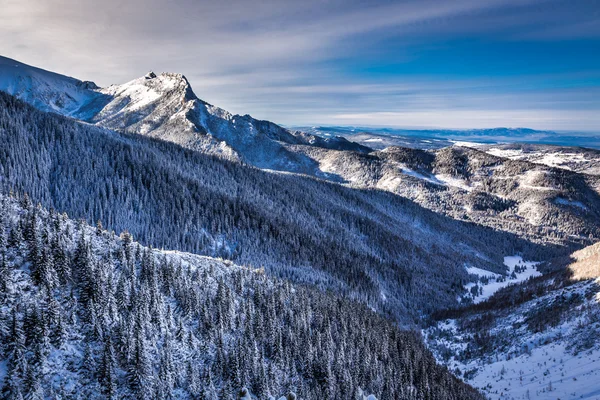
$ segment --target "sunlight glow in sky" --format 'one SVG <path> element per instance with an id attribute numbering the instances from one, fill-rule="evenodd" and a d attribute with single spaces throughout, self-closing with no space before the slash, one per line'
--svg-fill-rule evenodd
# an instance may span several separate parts
<path id="1" fill-rule="evenodd" d="M 479 128 L 502 126 L 523 126 L 538 129 L 600 131 L 600 0 L 535 0 L 375 1 L 353 0 L 257 1 L 133 0 L 129 1 L 49 0 L 0 0 L 0 54 L 39 67 L 105 85 L 125 82 L 145 74 L 148 70 L 184 73 L 200 98 L 231 111 L 288 125 L 314 125 L 319 124 L 412 127 Z"/>

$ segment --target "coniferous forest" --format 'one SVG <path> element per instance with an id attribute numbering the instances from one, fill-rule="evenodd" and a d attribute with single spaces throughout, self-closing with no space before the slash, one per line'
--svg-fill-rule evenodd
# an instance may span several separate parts
<path id="1" fill-rule="evenodd" d="M 361 390 L 384 399 L 479 399 L 480 395 L 437 364 L 416 333 L 399 330 L 395 325 L 364 306 L 312 289 L 269 278 L 262 271 L 240 267 L 228 261 L 169 251 L 161 251 L 142 246 L 126 231 L 118 237 L 98 225 L 94 228 L 81 221 L 75 222 L 63 214 L 34 205 L 28 195 L 18 198 L 3 196 L 0 200 L 0 340 L 6 373 L 2 388 L 2 399 L 176 399 L 236 399 L 243 387 L 259 399 L 288 393 L 290 399 L 296 394 L 303 399 L 351 399 Z"/>
<path id="2" fill-rule="evenodd" d="M 360 301 L 404 323 L 412 324 L 425 313 L 454 304 L 469 279 L 463 265 L 475 265 L 502 272 L 502 254 L 522 253 L 531 259 L 566 254 L 568 249 L 556 246 L 534 244 L 508 233 L 449 218 L 425 209 L 406 199 L 382 191 L 353 189 L 303 176 L 267 172 L 182 148 L 174 144 L 136 135 L 121 134 L 39 111 L 7 94 L 0 93 L 0 168 L 4 178 L 1 183 L 5 192 L 27 193 L 32 200 L 93 224 L 100 219 L 106 228 L 118 232 L 128 230 L 145 245 L 231 259 L 238 264 L 261 268 L 278 277 L 327 289 Z"/>

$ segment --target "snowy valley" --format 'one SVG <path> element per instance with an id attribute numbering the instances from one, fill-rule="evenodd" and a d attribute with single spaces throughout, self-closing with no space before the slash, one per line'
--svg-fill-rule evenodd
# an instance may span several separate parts
<path id="1" fill-rule="evenodd" d="M 492 399 L 532 399 L 567 398 L 596 399 L 600 394 L 600 389 L 597 383 L 600 378 L 600 344 L 597 339 L 600 332 L 600 246 L 595 245 L 574 253 L 566 262 L 555 261 L 552 272 L 545 275 L 529 274 L 536 277 L 516 286 L 506 286 L 494 284 L 483 285 L 483 293 L 474 298 L 473 305 L 451 312 L 443 312 L 436 316 L 430 327 L 424 330 L 426 340 L 440 361 Z M 493 292 L 485 292 L 491 285 Z M 520 264 L 529 269 L 532 265 Z"/>

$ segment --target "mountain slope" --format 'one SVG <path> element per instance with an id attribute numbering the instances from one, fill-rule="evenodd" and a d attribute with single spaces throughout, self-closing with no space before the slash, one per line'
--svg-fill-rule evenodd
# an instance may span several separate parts
<path id="1" fill-rule="evenodd" d="M 494 155 L 515 160 L 525 160 L 530 162 L 592 175 L 600 175 L 600 150 L 591 149 L 576 147 L 524 144 L 517 144 L 477 145 L 471 144 L 470 146 Z"/>
<path id="2" fill-rule="evenodd" d="M 11 66 L 15 61 L 3 59 L 0 77 L 5 84 L 1 88 L 45 110 L 52 110 L 91 123 L 122 132 L 135 133 L 172 142 L 194 150 L 249 164 L 262 169 L 301 173 L 357 187 L 383 189 L 410 199 L 430 209 L 457 219 L 465 219 L 540 241 L 588 243 L 600 237 L 600 177 L 559 170 L 518 160 L 511 161 L 476 149 L 456 147 L 427 151 L 395 147 L 375 152 L 368 148 L 335 136 L 324 138 L 306 133 L 288 130 L 268 121 L 259 121 L 247 115 L 234 115 L 197 98 L 186 78 L 180 74 L 165 73 L 157 75 L 153 73 L 127 83 L 103 88 L 20 64 L 18 69 Z M 516 138 L 523 134 L 533 135 L 541 133 L 527 129 L 500 129 L 469 132 L 475 136 L 497 135 Z M 30 82 L 25 92 L 5 83 L 17 80 Z M 57 107 L 55 98 L 73 99 L 64 108 Z"/>
<path id="3" fill-rule="evenodd" d="M 410 399 L 481 399 L 480 395 L 439 366 L 415 334 L 403 331 L 365 307 L 312 290 L 268 278 L 260 271 L 252 271 L 225 261 L 180 252 L 160 251 L 140 246 L 126 233 L 118 237 L 98 227 L 94 228 L 33 205 L 27 197 L 16 199 L 0 196 L 0 379 L 2 399 L 34 398 L 91 399 L 233 399 L 245 385 L 259 400 L 293 391 L 303 399 L 349 399 L 363 389 L 384 400 L 399 397 Z"/>
<path id="4" fill-rule="evenodd" d="M 495 294 L 487 301 L 461 309 L 439 314 L 432 326 L 424 331 L 429 345 L 439 359 L 468 382 L 481 389 L 489 399 L 527 398 L 532 399 L 569 398 L 596 399 L 600 391 L 600 345 L 597 339 L 600 334 L 600 277 L 599 262 L 600 246 L 597 244 L 575 252 L 569 257 L 553 261 L 549 268 L 555 272 L 532 279 L 520 285 L 506 287 Z"/>
<path id="5" fill-rule="evenodd" d="M 98 88 L 93 82 L 85 82 L 24 64 L 17 61 L 0 56 L 0 90 L 11 94 L 31 104 L 40 110 L 54 112 L 64 115 L 71 116 L 78 113 L 81 108 L 99 96 L 94 90 Z"/>
<path id="6" fill-rule="evenodd" d="M 128 229 L 145 244 L 208 255 L 228 257 L 240 264 L 266 267 L 270 273 L 298 282 L 311 283 L 363 301 L 378 310 L 407 322 L 412 322 L 439 306 L 455 303 L 469 277 L 464 266 L 471 266 L 497 272 L 504 272 L 503 256 L 522 252 L 528 259 L 541 260 L 566 253 L 563 247 L 532 244 L 515 236 L 435 214 L 410 201 L 382 191 L 353 189 L 303 176 L 270 173 L 184 149 L 171 143 L 133 135 L 123 135 L 36 110 L 8 95 L 0 93 L 0 167 L 3 189 L 27 192 L 35 201 L 91 222 L 100 219 L 107 227 L 119 231 Z"/>
<path id="7" fill-rule="evenodd" d="M 570 278 L 574 280 L 580 280 L 600 278 L 600 243 L 590 246 L 575 252 L 570 257 L 572 261 L 568 266 L 568 270 L 570 271 Z"/>
<path id="8" fill-rule="evenodd" d="M 367 154 L 310 148 L 296 146 L 296 150 L 319 162 L 322 171 L 354 187 L 368 187 L 386 190 L 410 199 L 429 209 L 460 219 L 465 219 L 541 241 L 570 242 L 593 242 L 600 238 L 600 177 L 528 162 L 500 157 L 476 149 L 454 146 L 430 151 L 398 147 L 391 147 Z"/>

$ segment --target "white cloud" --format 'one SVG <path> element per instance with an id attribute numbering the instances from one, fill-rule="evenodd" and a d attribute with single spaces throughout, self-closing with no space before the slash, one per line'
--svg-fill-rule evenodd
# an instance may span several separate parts
<path id="1" fill-rule="evenodd" d="M 384 82 L 347 76 L 336 66 L 348 57 L 359 59 L 372 49 L 367 46 L 378 38 L 397 35 L 421 38 L 470 34 L 490 34 L 533 35 L 543 26 L 560 33 L 560 24 L 573 26 L 582 16 L 572 12 L 561 12 L 570 5 L 557 0 L 457 0 L 452 2 L 425 0 L 367 2 L 339 0 L 278 1 L 274 0 L 247 1 L 145 0 L 118 1 L 64 0 L 0 0 L 0 38 L 3 55 L 37 66 L 105 85 L 124 82 L 144 74 L 148 70 L 181 72 L 187 76 L 199 97 L 237 113 L 250 113 L 258 117 L 288 124 L 335 121 L 341 116 L 403 111 L 410 112 L 414 117 L 432 118 L 430 114 L 439 108 L 437 122 L 446 126 L 457 123 L 453 109 L 471 109 L 483 115 L 486 107 L 494 116 L 505 103 L 517 107 L 539 109 L 539 116 L 553 117 L 557 109 L 567 126 L 569 114 L 574 124 L 583 125 L 579 115 L 567 110 L 576 107 L 599 109 L 598 100 L 578 92 L 569 97 L 566 92 L 558 90 L 548 94 L 531 91 L 514 92 L 517 83 L 495 78 L 474 80 L 453 78 L 444 80 L 430 76 L 399 78 Z M 592 117 L 586 124 L 591 127 L 598 121 Z M 402 48 L 390 49 L 396 58 Z M 559 2 L 560 9 L 545 6 Z M 556 24 L 557 12 L 562 22 Z M 449 118 L 446 125 L 441 117 Z"/>

